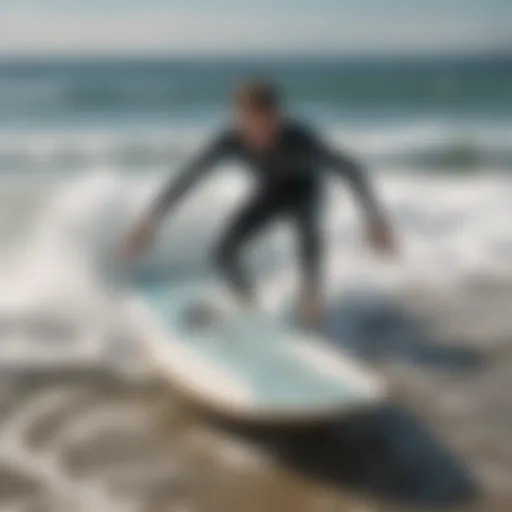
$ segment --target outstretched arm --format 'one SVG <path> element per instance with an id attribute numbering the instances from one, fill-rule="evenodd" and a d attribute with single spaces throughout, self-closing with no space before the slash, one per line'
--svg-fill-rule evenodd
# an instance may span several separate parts
<path id="1" fill-rule="evenodd" d="M 367 220 L 368 238 L 374 249 L 382 253 L 391 253 L 395 252 L 397 245 L 394 234 L 383 208 L 380 204 L 372 187 L 364 169 L 353 160 L 331 149 L 325 144 L 321 142 L 315 142 L 316 150 L 318 156 L 323 166 L 328 167 L 337 172 L 337 174 L 346 179 L 359 200 Z"/>
<path id="2" fill-rule="evenodd" d="M 368 178 L 365 169 L 355 161 L 339 152 L 335 151 L 322 142 L 316 142 L 316 150 L 323 166 L 327 167 L 346 180 L 358 199 L 367 218 L 372 219 L 383 218 L 383 210 L 379 202 Z"/>
<path id="3" fill-rule="evenodd" d="M 197 155 L 188 162 L 178 173 L 177 177 L 173 176 L 160 194 L 156 197 L 151 206 L 148 217 L 154 223 L 160 222 L 188 191 L 212 168 L 229 152 L 229 143 L 228 136 L 224 134 L 220 137 L 209 144 Z"/>
<path id="4" fill-rule="evenodd" d="M 201 178 L 231 149 L 228 135 L 224 135 L 212 142 L 179 172 L 177 177 L 173 177 L 153 202 L 149 210 L 135 225 L 131 230 L 121 246 L 121 257 L 129 259 L 139 253 L 149 245 L 156 229 L 164 217 L 193 186 Z"/>

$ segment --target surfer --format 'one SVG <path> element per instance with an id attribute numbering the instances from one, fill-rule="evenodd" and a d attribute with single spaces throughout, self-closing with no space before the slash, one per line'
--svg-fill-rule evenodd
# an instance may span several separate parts
<path id="1" fill-rule="evenodd" d="M 125 257 L 133 257 L 149 245 L 159 225 L 190 189 L 216 165 L 226 159 L 235 159 L 247 165 L 255 175 L 256 183 L 251 196 L 234 216 L 219 241 L 214 255 L 217 266 L 242 302 L 250 304 L 253 300 L 253 288 L 240 262 L 240 250 L 263 228 L 284 215 L 292 220 L 298 235 L 303 284 L 299 305 L 301 317 L 307 325 L 314 326 L 321 318 L 323 309 L 321 283 L 322 244 L 318 216 L 323 169 L 332 169 L 349 183 L 356 195 L 365 215 L 369 243 L 380 253 L 387 255 L 394 253 L 396 243 L 393 231 L 361 167 L 348 157 L 331 149 L 310 127 L 289 118 L 284 112 L 279 92 L 270 84 L 260 81 L 250 81 L 240 86 L 234 96 L 234 119 L 231 126 L 222 131 L 167 184 L 146 213 L 133 227 L 124 241 L 122 252 Z"/>

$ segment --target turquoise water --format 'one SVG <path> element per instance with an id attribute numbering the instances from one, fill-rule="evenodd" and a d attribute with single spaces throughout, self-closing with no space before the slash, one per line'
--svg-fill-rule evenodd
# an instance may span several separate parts
<path id="1" fill-rule="evenodd" d="M 166 118 L 169 114 L 185 117 L 206 118 L 219 112 L 233 87 L 239 80 L 249 76 L 263 76 L 273 80 L 285 89 L 292 104 L 319 116 L 340 116 L 371 118 L 382 115 L 394 117 L 419 115 L 431 112 L 452 116 L 475 115 L 485 117 L 509 117 L 512 113 L 512 59 L 473 57 L 437 59 L 340 60 L 318 57 L 306 59 L 209 59 L 159 59 L 18 61 L 0 62 L 0 102 L 4 123 L 22 118 L 26 121 L 88 118 L 92 121 L 107 118 L 120 120 L 140 116 L 144 119 Z"/>

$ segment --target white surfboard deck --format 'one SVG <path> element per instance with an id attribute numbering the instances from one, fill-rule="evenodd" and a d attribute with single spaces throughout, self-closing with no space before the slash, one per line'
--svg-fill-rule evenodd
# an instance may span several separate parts
<path id="1" fill-rule="evenodd" d="M 150 321 L 147 343 L 148 354 L 160 373 L 189 398 L 216 412 L 237 419 L 260 423 L 299 423 L 324 419 L 377 405 L 383 400 L 385 393 L 383 382 L 375 372 L 365 368 L 318 336 L 293 327 L 267 313 L 258 310 L 242 311 L 219 284 L 191 281 L 176 284 L 159 281 L 136 282 L 136 290 L 140 305 Z M 201 311 L 207 313 L 201 322 Z"/>

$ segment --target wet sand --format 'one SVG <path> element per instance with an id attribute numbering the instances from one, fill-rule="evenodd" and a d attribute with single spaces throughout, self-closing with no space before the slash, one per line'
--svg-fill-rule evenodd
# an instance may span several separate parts
<path id="1" fill-rule="evenodd" d="M 379 410 L 304 430 L 264 430 L 226 424 L 199 414 L 177 399 L 166 384 L 155 379 L 129 380 L 113 372 L 95 371 L 2 375 L 0 391 L 0 510 L 67 512 L 137 511 L 150 512 L 411 512 L 418 510 L 509 512 L 512 498 L 512 318 L 506 317 L 512 303 L 512 286 L 473 281 L 463 293 L 443 297 L 417 293 L 395 304 L 343 299 L 333 306 L 326 320 L 325 332 L 387 375 L 394 391 L 394 399 Z"/>

